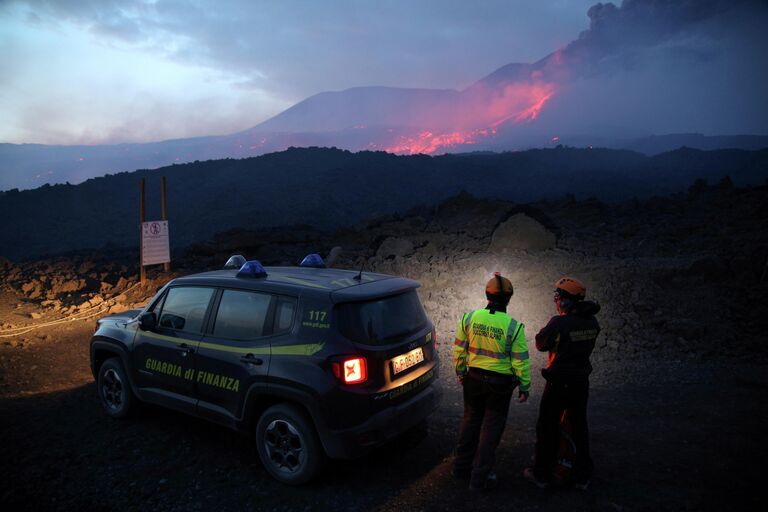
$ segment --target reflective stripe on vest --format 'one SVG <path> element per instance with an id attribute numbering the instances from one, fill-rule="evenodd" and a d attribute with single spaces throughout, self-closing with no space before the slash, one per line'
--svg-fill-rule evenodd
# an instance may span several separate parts
<path id="1" fill-rule="evenodd" d="M 505 350 L 505 354 L 511 359 L 512 355 L 512 345 L 517 333 L 519 326 L 514 318 L 511 318 L 507 330 Z"/>
<path id="2" fill-rule="evenodd" d="M 475 311 L 469 313 L 465 313 L 463 318 L 463 322 L 466 340 L 461 340 L 458 338 L 455 339 L 454 344 L 456 346 L 458 346 L 465 350 L 469 347 L 469 329 L 471 318 Z"/>
<path id="3" fill-rule="evenodd" d="M 471 319 L 474 314 L 475 311 L 465 314 L 465 318 L 464 322 L 465 332 L 467 339 L 469 339 L 470 327 L 471 323 Z"/>
<path id="4" fill-rule="evenodd" d="M 468 350 L 471 354 L 472 353 L 495 359 L 501 360 L 506 358 L 507 356 L 504 354 L 484 349 L 473 347 L 475 346 L 470 346 Z"/>
<path id="5" fill-rule="evenodd" d="M 512 352 L 512 346 L 514 341 L 523 325 L 522 323 L 518 323 L 515 329 L 514 333 L 509 339 L 509 353 L 510 359 L 523 360 L 529 359 L 529 354 L 527 350 L 524 352 Z M 510 331 L 514 322 L 514 318 L 510 324 Z"/>
<path id="6" fill-rule="evenodd" d="M 491 347 L 476 346 L 483 344 L 477 339 L 472 343 L 468 343 L 468 352 L 478 355 L 498 360 L 511 360 L 513 356 L 512 349 L 513 342 L 519 331 L 522 325 L 511 317 L 509 323 L 506 327 L 503 340 L 497 339 L 497 345 L 501 351 L 488 349 Z M 473 330 L 476 324 L 472 324 L 472 317 L 475 311 L 465 316 L 464 321 L 465 331 L 469 337 Z M 482 322 L 479 325 L 489 325 Z M 499 328 L 495 325 L 494 328 Z"/>

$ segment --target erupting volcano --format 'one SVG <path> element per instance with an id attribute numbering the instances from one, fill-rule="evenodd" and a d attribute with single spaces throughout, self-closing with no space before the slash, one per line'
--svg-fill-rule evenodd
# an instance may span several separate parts
<path id="1" fill-rule="evenodd" d="M 556 93 L 556 85 L 551 82 L 534 81 L 529 83 L 521 82 L 508 84 L 499 89 L 492 88 L 480 83 L 462 93 L 462 101 L 433 111 L 425 121 L 427 126 L 432 128 L 420 132 L 415 136 L 400 135 L 396 143 L 385 147 L 385 151 L 400 154 L 432 154 L 459 146 L 475 144 L 479 141 L 496 135 L 499 128 L 505 125 L 521 124 L 535 120 L 546 103 Z"/>
<path id="2" fill-rule="evenodd" d="M 364 16 L 352 9 L 361 23 L 373 22 L 369 31 L 354 23 L 329 23 L 327 37 L 338 37 L 336 45 L 322 41 L 319 53 L 307 53 L 289 29 L 279 51 L 260 51 L 257 59 L 249 49 L 262 47 L 265 41 L 253 40 L 251 45 L 231 45 L 229 38 L 215 49 L 239 54 L 220 59 L 205 51 L 205 74 L 213 63 L 227 68 L 217 80 L 192 71 L 178 83 L 189 96 L 184 102 L 163 102 L 137 91 L 133 100 L 122 93 L 117 104 L 131 105 L 124 119 L 103 115 L 88 122 L 66 121 L 69 110 L 90 118 L 88 101 L 64 102 L 47 92 L 21 95 L 7 126 L 24 133 L 28 124 L 46 127 L 27 132 L 35 137 L 91 139 L 91 132 L 108 141 L 165 132 L 176 126 L 184 133 L 196 133 L 209 123 L 222 135 L 173 138 L 156 142 L 62 146 L 30 144 L 0 144 L 0 189 L 33 188 L 48 183 L 78 182 L 105 174 L 210 159 L 251 157 L 295 147 L 332 147 L 353 151 L 383 151 L 401 155 L 513 151 L 556 146 L 621 148 L 653 154 L 681 147 L 762 149 L 768 129 L 768 102 L 764 101 L 768 67 L 758 65 L 768 44 L 768 3 L 751 0 L 672 1 L 668 0 L 626 0 L 594 3 L 586 12 L 590 26 L 572 25 L 574 39 L 564 32 L 535 44 L 530 33 L 513 29 L 521 20 L 510 5 L 503 6 L 504 17 L 466 24 L 464 18 L 449 30 L 437 27 L 439 18 L 465 9 L 484 18 L 494 10 L 465 7 L 445 9 L 425 27 L 420 16 L 408 16 L 408 29 L 394 39 L 381 23 L 400 23 L 400 12 L 388 8 L 386 16 Z M 311 91 L 382 82 L 389 83 L 430 84 L 431 88 L 362 86 L 302 96 Z M 262 116 L 302 97 L 306 98 L 264 121 Z M 187 87 L 195 78 L 224 89 Z M 511 55 L 544 58 L 508 64 Z M 299 59 L 285 59 L 292 48 L 302 48 Z M 340 41 L 362 37 L 353 49 Z M 244 39 L 259 33 L 245 24 Z M 164 60 L 160 69 L 172 76 Z M 231 133 L 232 126 L 251 128 Z M 545 19 L 547 29 L 560 30 Z M 198 53 L 172 51 L 177 56 Z M 10 73 L 24 78 L 33 73 Z M 315 31 L 296 31 L 309 37 Z"/>
<path id="3" fill-rule="evenodd" d="M 312 96 L 251 130 L 301 140 L 304 144 L 329 145 L 352 150 L 373 149 L 402 154 L 434 154 L 472 150 L 508 150 L 547 145 L 554 133 L 574 136 L 585 145 L 591 144 L 593 138 L 614 138 L 617 130 L 600 127 L 622 127 L 633 121 L 650 126 L 661 124 L 680 126 L 680 113 L 707 111 L 722 94 L 717 87 L 701 88 L 697 94 L 708 109 L 691 108 L 691 97 L 681 85 L 689 75 L 699 77 L 734 61 L 701 45 L 713 29 L 703 21 L 743 4 L 739 2 L 664 2 L 627 0 L 619 7 L 611 3 L 597 4 L 589 9 L 590 27 L 571 42 L 533 63 L 512 63 L 501 67 L 462 90 L 362 87 Z M 655 87 L 660 83 L 657 68 L 674 70 L 674 75 L 664 75 L 665 88 L 658 88 L 649 98 L 646 84 Z M 729 43 L 743 53 L 750 50 L 739 39 Z M 699 123 L 708 123 L 716 114 L 699 118 Z M 646 133 L 645 129 L 629 127 L 629 132 Z M 724 108 L 721 117 L 734 115 L 731 110 Z M 743 28 L 759 34 L 757 26 Z"/>
<path id="4" fill-rule="evenodd" d="M 534 123 L 549 101 L 558 94 L 573 75 L 565 50 L 560 50 L 533 64 L 510 64 L 500 68 L 462 90 L 414 89 L 379 87 L 360 87 L 338 92 L 326 92 L 311 97 L 246 132 L 251 137 L 249 142 L 263 139 L 263 134 L 270 134 L 271 146 L 258 145 L 265 150 L 281 149 L 276 140 L 300 142 L 304 145 L 331 145 L 352 150 L 370 149 L 402 154 L 433 154 L 465 150 L 465 146 L 486 148 L 515 138 L 520 128 Z"/>
<path id="5" fill-rule="evenodd" d="M 542 70 L 548 63 L 546 59 L 536 64 L 506 66 L 462 91 L 363 87 L 315 95 L 241 135 L 249 137 L 240 144 L 265 150 L 283 149 L 283 145 L 331 145 L 352 150 L 370 149 L 402 154 L 435 154 L 492 141 L 504 130 L 534 122 L 547 104 L 562 87 Z"/>

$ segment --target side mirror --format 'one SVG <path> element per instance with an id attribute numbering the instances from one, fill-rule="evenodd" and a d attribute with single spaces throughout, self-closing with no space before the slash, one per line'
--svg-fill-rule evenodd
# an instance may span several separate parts
<path id="1" fill-rule="evenodd" d="M 144 312 L 139 317 L 139 329 L 146 331 L 152 331 L 156 328 L 157 324 L 157 320 L 156 316 L 154 312 Z"/>

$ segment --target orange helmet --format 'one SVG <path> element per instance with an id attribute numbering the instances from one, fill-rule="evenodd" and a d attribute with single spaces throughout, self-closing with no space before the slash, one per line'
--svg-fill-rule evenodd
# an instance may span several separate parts
<path id="1" fill-rule="evenodd" d="M 586 286 L 579 280 L 573 277 L 563 276 L 555 282 L 555 288 L 557 292 L 563 292 L 573 298 L 580 300 L 584 299 L 586 294 Z"/>
<path id="2" fill-rule="evenodd" d="M 502 276 L 499 272 L 495 272 L 493 277 L 487 282 L 486 289 L 486 297 L 490 301 L 507 303 L 513 294 L 513 287 L 510 280 Z"/>

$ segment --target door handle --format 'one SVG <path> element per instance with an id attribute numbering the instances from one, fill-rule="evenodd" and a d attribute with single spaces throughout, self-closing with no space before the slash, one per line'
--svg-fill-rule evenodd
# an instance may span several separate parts
<path id="1" fill-rule="evenodd" d="M 194 348 L 190 347 L 186 344 L 185 343 L 180 345 L 179 349 L 181 353 L 182 357 L 186 357 L 190 354 L 194 353 Z"/>
<path id="2" fill-rule="evenodd" d="M 261 365 L 263 364 L 263 360 L 259 358 L 257 358 L 252 354 L 249 353 L 239 359 L 243 362 L 249 364 L 257 365 Z"/>

